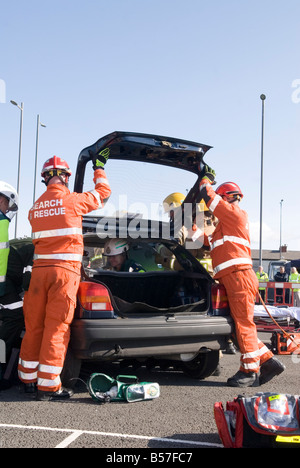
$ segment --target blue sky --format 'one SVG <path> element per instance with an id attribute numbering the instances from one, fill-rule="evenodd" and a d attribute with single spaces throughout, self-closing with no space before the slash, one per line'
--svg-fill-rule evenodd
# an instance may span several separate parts
<path id="1" fill-rule="evenodd" d="M 230 180 L 237 182 L 245 193 L 242 205 L 249 215 L 253 248 L 258 248 L 259 220 L 261 140 L 261 93 L 266 95 L 265 110 L 263 219 L 263 248 L 279 248 L 280 200 L 284 199 L 282 240 L 290 250 L 300 250 L 299 193 L 300 102 L 300 0 L 273 1 L 269 0 L 159 0 L 54 0 L 50 2 L 12 0 L 2 3 L 0 37 L 1 56 L 0 77 L 0 155 L 2 166 L 1 178 L 16 187 L 19 137 L 19 110 L 10 104 L 11 99 L 24 104 L 23 144 L 21 166 L 20 207 L 18 222 L 18 235 L 31 235 L 27 215 L 32 203 L 37 113 L 47 128 L 40 128 L 38 171 L 49 156 L 56 154 L 67 159 L 74 173 L 79 152 L 102 136 L 115 130 L 123 130 L 159 134 L 197 141 L 213 146 L 206 156 L 206 162 L 216 170 L 218 183 Z M 162 197 L 168 195 L 162 186 L 148 181 L 144 187 L 150 194 L 153 189 Z M 37 196 L 45 189 L 38 176 Z M 179 187 L 179 181 L 174 180 L 174 191 Z M 13 238 L 14 226 L 13 222 L 9 232 Z M 124 192 L 129 188 L 125 181 Z"/>

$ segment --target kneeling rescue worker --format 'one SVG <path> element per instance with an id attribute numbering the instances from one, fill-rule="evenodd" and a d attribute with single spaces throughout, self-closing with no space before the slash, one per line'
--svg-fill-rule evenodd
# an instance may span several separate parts
<path id="1" fill-rule="evenodd" d="M 258 339 L 256 326 L 254 322 L 254 304 L 255 296 L 258 290 L 258 280 L 252 268 L 248 216 L 246 212 L 239 207 L 239 203 L 243 195 L 238 185 L 232 182 L 223 183 L 214 192 L 212 185 L 215 179 L 215 171 L 205 165 L 203 172 L 203 176 L 200 182 L 200 193 L 210 210 L 218 219 L 217 226 L 210 239 L 210 247 L 215 279 L 224 285 L 228 298 L 231 314 L 235 324 L 236 336 L 241 354 L 240 369 L 234 376 L 228 379 L 227 384 L 233 387 L 251 387 L 266 383 L 284 371 L 285 366 L 275 358 L 272 352 Z"/>
<path id="2" fill-rule="evenodd" d="M 109 197 L 111 192 L 104 168 L 108 155 L 106 150 L 104 158 L 100 153 L 93 160 L 95 190 L 83 193 L 71 193 L 68 188 L 68 182 L 71 172 L 68 163 L 55 155 L 45 162 L 41 174 L 47 187 L 46 192 L 36 201 L 29 214 L 35 251 L 30 287 L 24 298 L 25 335 L 22 342 L 18 370 L 19 379 L 25 384 L 25 392 L 32 393 L 37 390 L 37 400 L 65 399 L 71 397 L 74 392 L 61 386 L 60 374 L 64 363 L 70 335 L 70 325 L 73 319 L 77 292 L 80 280 L 80 271 L 83 252 L 82 215 L 102 207 Z"/>

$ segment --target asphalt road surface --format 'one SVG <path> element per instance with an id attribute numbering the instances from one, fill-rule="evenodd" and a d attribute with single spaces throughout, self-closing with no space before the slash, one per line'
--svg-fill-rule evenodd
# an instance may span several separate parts
<path id="1" fill-rule="evenodd" d="M 191 453 L 200 448 L 212 448 L 219 449 L 223 447 L 219 438 L 213 414 L 214 402 L 221 401 L 225 404 L 239 394 L 253 396 L 257 391 L 299 394 L 299 380 L 300 358 L 287 355 L 278 357 L 286 366 L 286 371 L 267 384 L 257 388 L 237 389 L 226 386 L 226 380 L 237 371 L 239 366 L 239 353 L 232 355 L 224 354 L 221 360 L 221 372 L 219 376 L 214 376 L 202 381 L 192 380 L 180 372 L 159 370 L 148 371 L 144 366 L 137 370 L 129 369 L 120 369 L 118 365 L 114 364 L 91 368 L 85 368 L 81 376 L 83 380 L 77 382 L 74 396 L 66 402 L 38 402 L 31 396 L 23 393 L 17 384 L 10 389 L 0 392 L 0 448 L 101 448 L 110 449 L 105 456 L 114 458 L 105 460 L 109 462 L 130 461 L 136 466 L 142 460 L 134 459 L 130 460 L 116 459 L 117 456 L 124 457 L 122 449 L 128 449 L 125 453 L 129 456 L 140 452 L 131 449 L 151 449 L 160 453 L 161 459 L 149 459 L 152 450 L 147 451 L 143 461 L 158 462 L 175 462 L 186 463 L 193 462 Z M 115 378 L 119 373 L 137 375 L 141 381 L 158 382 L 160 386 L 161 396 L 155 400 L 130 403 L 126 402 L 99 404 L 90 397 L 84 382 L 93 371 L 102 372 Z M 164 459 L 166 453 L 176 453 L 176 461 L 173 455 L 169 455 L 169 460 Z M 263 335 L 264 341 L 269 342 L 270 335 Z M 159 456 L 153 453 L 152 457 Z"/>

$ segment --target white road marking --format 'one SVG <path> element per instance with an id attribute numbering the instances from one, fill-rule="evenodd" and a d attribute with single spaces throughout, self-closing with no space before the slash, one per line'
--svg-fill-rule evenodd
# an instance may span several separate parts
<path id="1" fill-rule="evenodd" d="M 125 434 L 94 431 L 90 431 L 82 430 L 57 428 L 38 426 L 32 426 L 9 424 L 0 424 L 0 427 L 7 428 L 12 428 L 28 430 L 39 430 L 70 433 L 70 435 L 59 444 L 55 448 L 66 448 L 75 440 L 80 436 L 84 434 L 91 435 L 96 435 L 106 437 L 112 437 L 134 439 L 163 442 L 172 443 L 178 443 L 197 446 L 203 446 L 210 447 L 223 448 L 223 445 L 214 443 L 193 441 L 181 439 L 164 438 Z"/>
<path id="2" fill-rule="evenodd" d="M 75 431 L 65 439 L 59 444 L 54 448 L 65 448 L 67 447 L 73 442 L 81 435 L 83 434 L 83 431 L 79 430 Z"/>

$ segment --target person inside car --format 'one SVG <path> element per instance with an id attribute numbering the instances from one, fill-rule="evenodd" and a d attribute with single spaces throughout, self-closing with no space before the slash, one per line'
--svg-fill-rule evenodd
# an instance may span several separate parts
<path id="1" fill-rule="evenodd" d="M 122 239 L 111 239 L 105 243 L 103 255 L 108 256 L 108 261 L 113 271 L 134 272 L 145 272 L 144 268 L 133 260 L 128 258 L 127 253 L 129 246 L 126 240 Z"/>

